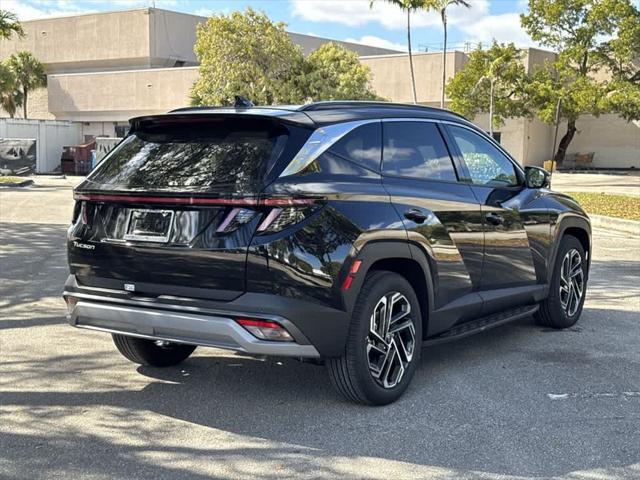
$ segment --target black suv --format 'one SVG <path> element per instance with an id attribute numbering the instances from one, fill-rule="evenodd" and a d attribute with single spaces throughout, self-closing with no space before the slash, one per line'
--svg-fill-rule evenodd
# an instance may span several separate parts
<path id="1" fill-rule="evenodd" d="M 387 404 L 397 399 L 412 381 L 422 348 L 533 314 L 544 325 L 563 329 L 578 321 L 584 302 L 591 253 L 590 221 L 572 198 L 550 191 L 548 172 L 536 167 L 521 168 L 501 146 L 464 118 L 440 109 L 387 103 L 321 102 L 301 106 L 270 108 L 190 108 L 132 119 L 130 133 L 75 190 L 76 208 L 68 234 L 68 255 L 71 273 L 63 290 L 72 326 L 111 333 L 119 351 L 132 362 L 157 366 L 172 366 L 186 359 L 198 345 L 228 349 L 252 355 L 290 356 L 326 364 L 333 385 L 346 399 L 365 404 Z"/>

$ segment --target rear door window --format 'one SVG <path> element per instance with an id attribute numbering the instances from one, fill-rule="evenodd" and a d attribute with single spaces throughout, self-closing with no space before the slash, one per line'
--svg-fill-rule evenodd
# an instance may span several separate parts
<path id="1" fill-rule="evenodd" d="M 94 188 L 114 190 L 134 190 L 227 191 L 231 193 L 253 192 L 260 188 L 262 181 L 286 147 L 289 131 L 279 123 L 260 119 L 238 119 L 220 118 L 216 119 L 178 122 L 171 121 L 148 125 L 128 137 L 108 155 L 88 179 Z"/>
<path id="2" fill-rule="evenodd" d="M 436 124 L 427 122 L 419 122 L 403 121 L 401 122 L 385 122 L 383 126 L 383 173 L 393 175 L 422 180 L 457 181 L 457 178 L 453 163 L 443 139 Z"/>

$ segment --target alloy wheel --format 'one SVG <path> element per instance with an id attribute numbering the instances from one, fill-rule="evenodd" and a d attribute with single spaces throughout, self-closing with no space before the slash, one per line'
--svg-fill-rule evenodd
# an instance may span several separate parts
<path id="1" fill-rule="evenodd" d="M 584 274 L 582 264 L 582 259 L 580 253 L 577 249 L 571 249 L 566 254 L 561 265 L 559 294 L 560 292 L 560 302 L 565 314 L 569 317 L 573 316 L 579 308 L 584 292 Z"/>
<path id="2" fill-rule="evenodd" d="M 370 374 L 378 384 L 387 389 L 395 387 L 401 380 L 414 356 L 415 344 L 415 331 L 410 304 L 406 297 L 397 291 L 385 295 L 378 301 L 370 318 L 370 328 L 366 339 L 367 343 L 367 355 Z"/>

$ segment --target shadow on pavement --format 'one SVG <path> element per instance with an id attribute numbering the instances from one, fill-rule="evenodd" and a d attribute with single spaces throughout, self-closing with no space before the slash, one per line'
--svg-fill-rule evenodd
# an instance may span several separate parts
<path id="1" fill-rule="evenodd" d="M 285 359 L 258 359 L 239 356 L 211 357 L 212 350 L 201 349 L 180 366 L 165 369 L 137 367 L 138 374 L 148 377 L 149 383 L 140 390 L 116 389 L 106 391 L 0 392 L 0 405 L 29 407 L 35 422 L 42 407 L 64 407 L 47 412 L 48 420 L 75 415 L 89 407 L 117 407 L 123 418 L 106 417 L 112 428 L 140 432 L 153 446 L 124 447 L 88 433 L 79 438 L 56 434 L 45 439 L 3 436 L 0 457 L 24 455 L 15 445 L 45 443 L 47 448 L 60 449 L 60 465 L 39 465 L 37 455 L 28 457 L 32 467 L 47 472 L 74 464 L 80 474 L 104 474 L 103 456 L 118 457 L 117 464 L 136 472 L 137 478 L 155 478 L 159 475 L 179 476 L 180 470 L 145 461 L 143 453 L 160 452 L 188 456 L 191 461 L 228 461 L 230 468 L 242 468 L 244 455 L 259 463 L 281 460 L 301 472 L 318 467 L 318 478 L 337 474 L 318 462 L 325 457 L 374 457 L 468 473 L 481 472 L 507 476 L 540 476 L 544 478 L 581 470 L 626 468 L 640 458 L 637 416 L 621 416 L 618 407 L 606 401 L 592 403 L 587 418 L 574 402 L 556 403 L 548 399 L 549 378 L 570 378 L 576 384 L 591 383 L 593 372 L 623 371 L 619 357 L 602 357 L 587 346 L 569 346 L 569 336 L 585 336 L 581 328 L 548 335 L 549 330 L 534 326 L 530 318 L 476 336 L 424 350 L 423 361 L 410 390 L 398 403 L 378 409 L 347 404 L 335 396 L 322 367 Z M 260 450 L 204 448 L 154 447 L 153 437 L 164 433 L 147 429 L 143 412 L 150 411 L 163 416 L 248 437 L 288 444 L 282 448 Z M 72 362 L 101 375 L 100 361 L 94 354 L 73 357 Z M 598 309 L 586 309 L 584 321 L 590 329 L 603 327 L 592 322 L 602 314 Z M 39 373 L 55 383 L 56 372 L 44 367 Z M 49 363 L 58 365 L 60 376 L 66 372 L 64 356 Z M 266 469 L 254 478 L 283 478 Z M 630 318 L 635 312 L 617 312 Z M 189 473 L 188 478 L 205 478 Z M 92 462 L 80 461 L 91 456 Z"/>

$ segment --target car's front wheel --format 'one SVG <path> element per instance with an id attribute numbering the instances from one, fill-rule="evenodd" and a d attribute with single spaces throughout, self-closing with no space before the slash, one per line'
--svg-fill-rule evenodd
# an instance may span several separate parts
<path id="1" fill-rule="evenodd" d="M 539 324 L 555 328 L 567 328 L 573 326 L 578 320 L 582 311 L 586 295 L 587 279 L 587 268 L 588 264 L 583 246 L 577 238 L 569 235 L 562 239 L 556 259 L 548 297 L 540 304 L 540 308 L 536 315 L 536 319 Z"/>
<path id="2" fill-rule="evenodd" d="M 410 383 L 419 361 L 422 335 L 422 320 L 419 303 L 414 291 L 406 279 L 396 273 L 383 271 L 375 271 L 367 274 L 355 305 L 345 350 L 341 357 L 328 359 L 326 363 L 332 383 L 339 393 L 347 399 L 356 403 L 372 405 L 385 405 L 397 400 L 404 392 Z"/>
<path id="3" fill-rule="evenodd" d="M 156 341 L 116 334 L 112 334 L 113 340 L 118 350 L 124 357 L 133 362 L 138 364 L 159 367 L 166 367 L 176 365 L 180 363 L 190 356 L 197 346 L 192 345 L 180 344 L 162 341 Z"/>

